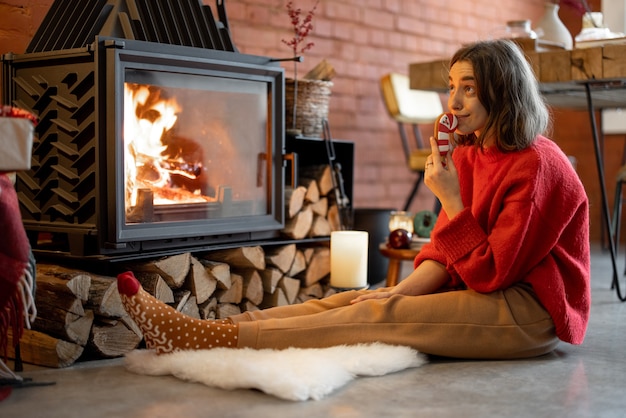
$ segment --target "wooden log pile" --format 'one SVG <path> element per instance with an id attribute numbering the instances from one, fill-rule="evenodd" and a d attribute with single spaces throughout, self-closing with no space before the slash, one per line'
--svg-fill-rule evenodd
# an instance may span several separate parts
<path id="1" fill-rule="evenodd" d="M 259 246 L 243 247 L 197 254 L 185 253 L 154 260 L 129 263 L 119 271 L 132 270 L 146 291 L 162 301 L 192 317 L 203 319 L 219 319 L 248 311 L 303 302 L 313 298 L 322 298 L 335 292 L 327 283 L 330 268 L 328 242 L 308 244 L 287 244 L 263 247 Z M 80 358 L 95 359 L 119 357 L 132 350 L 141 347 L 143 334 L 123 309 L 115 277 L 56 265 L 38 264 L 36 302 L 38 313 L 31 330 L 26 330 L 20 342 L 21 357 L 24 362 L 49 367 L 61 368 L 71 365 Z M 15 353 L 9 348 L 9 358 L 15 358 Z"/>
<path id="2" fill-rule="evenodd" d="M 285 195 L 285 203 L 286 225 L 282 232 L 285 236 L 295 239 L 300 239 L 311 237 L 329 236 L 331 231 L 340 230 L 340 225 L 338 208 L 335 202 L 333 181 L 331 167 L 327 165 L 316 165 L 301 168 L 297 188 L 287 187 Z"/>

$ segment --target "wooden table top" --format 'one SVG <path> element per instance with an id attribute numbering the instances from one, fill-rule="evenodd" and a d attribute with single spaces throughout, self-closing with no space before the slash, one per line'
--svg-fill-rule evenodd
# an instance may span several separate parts
<path id="1" fill-rule="evenodd" d="M 622 41 L 618 43 L 610 43 L 600 46 L 570 50 L 524 51 L 540 84 L 540 88 L 550 105 L 556 107 L 584 110 L 588 109 L 586 89 L 589 84 L 594 107 L 598 109 L 626 107 L 626 43 Z M 410 84 L 412 89 L 447 91 L 448 85 L 447 77 L 449 60 L 437 60 L 428 62 L 413 63 L 409 65 Z"/>
<path id="2" fill-rule="evenodd" d="M 389 248 L 386 243 L 381 243 L 379 246 L 379 250 L 385 257 L 398 259 L 405 260 L 413 260 L 420 250 L 418 249 L 397 249 Z"/>

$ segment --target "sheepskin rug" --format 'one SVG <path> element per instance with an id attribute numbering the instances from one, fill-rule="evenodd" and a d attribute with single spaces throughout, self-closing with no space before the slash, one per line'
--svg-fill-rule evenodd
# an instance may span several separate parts
<path id="1" fill-rule="evenodd" d="M 379 376 L 423 365 L 427 361 L 424 355 L 409 347 L 374 343 L 314 349 L 287 348 L 283 350 L 261 349 L 238 349 L 218 348 L 209 350 L 181 351 L 158 355 L 152 350 L 135 350 L 125 355 L 125 366 L 129 371 L 140 374 L 156 376 L 161 375 L 172 375 L 180 379 L 229 390 L 238 389 L 256 389 L 279 398 L 293 401 L 320 400 L 359 376 Z"/>

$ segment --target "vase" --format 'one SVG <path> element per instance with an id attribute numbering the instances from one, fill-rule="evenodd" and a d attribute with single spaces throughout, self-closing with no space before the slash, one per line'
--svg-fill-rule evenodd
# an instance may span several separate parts
<path id="1" fill-rule="evenodd" d="M 544 15 L 536 25 L 535 30 L 539 39 L 542 40 L 556 43 L 563 46 L 567 50 L 571 50 L 573 47 L 573 38 L 569 31 L 559 17 L 558 13 L 559 9 L 559 5 L 551 2 L 546 2 Z"/>
<path id="2" fill-rule="evenodd" d="M 297 80 L 297 90 L 294 79 L 289 78 L 285 80 L 285 127 L 288 132 L 297 132 L 297 134 L 309 137 L 321 137 L 323 129 L 322 121 L 328 118 L 328 112 L 331 93 L 331 89 L 333 85 L 331 81 L 300 79 Z"/>

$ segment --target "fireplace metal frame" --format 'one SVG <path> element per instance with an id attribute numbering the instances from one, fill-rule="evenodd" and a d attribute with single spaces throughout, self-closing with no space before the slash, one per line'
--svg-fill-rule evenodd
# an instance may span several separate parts
<path id="1" fill-rule="evenodd" d="M 37 131 L 39 137 L 33 151 L 33 169 L 19 174 L 17 186 L 24 223 L 35 251 L 46 251 L 46 246 L 40 244 L 37 237 L 42 231 L 61 238 L 62 248 L 50 247 L 51 251 L 65 253 L 72 256 L 123 257 L 134 254 L 138 256 L 166 252 L 173 248 L 177 251 L 203 249 L 227 243 L 243 243 L 277 237 L 284 224 L 285 145 L 284 122 L 284 69 L 268 58 L 230 52 L 107 37 L 98 37 L 90 47 L 71 50 L 3 56 L 4 101 L 35 113 L 41 119 Z M 268 94 L 268 123 L 265 177 L 268 181 L 268 213 L 264 216 L 211 219 L 199 221 L 174 222 L 169 225 L 124 225 L 123 182 L 123 153 L 122 138 L 124 72 L 126 68 L 149 68 L 161 71 L 172 71 L 218 77 L 239 77 L 266 83 Z M 55 67 L 61 65 L 93 67 L 93 74 L 76 74 L 68 68 L 68 76 L 55 86 L 48 84 L 48 65 Z M 96 164 L 95 172 L 80 160 L 94 151 Z M 54 165 L 54 179 L 38 177 L 45 165 Z M 93 134 L 96 150 L 81 150 L 81 143 L 90 141 Z M 96 217 L 83 213 L 86 205 L 95 206 Z M 60 90 L 65 89 L 64 84 L 74 97 L 60 98 Z M 42 143 L 52 130 L 54 143 Z M 61 160 L 70 160 L 64 169 L 57 166 Z M 78 125 L 88 127 L 88 134 L 79 131 Z M 42 105 L 43 101 L 55 103 L 52 108 Z M 70 115 L 67 121 L 62 120 L 62 114 Z M 96 116 L 88 114 L 92 107 Z M 41 69 L 36 68 L 41 60 Z"/>

